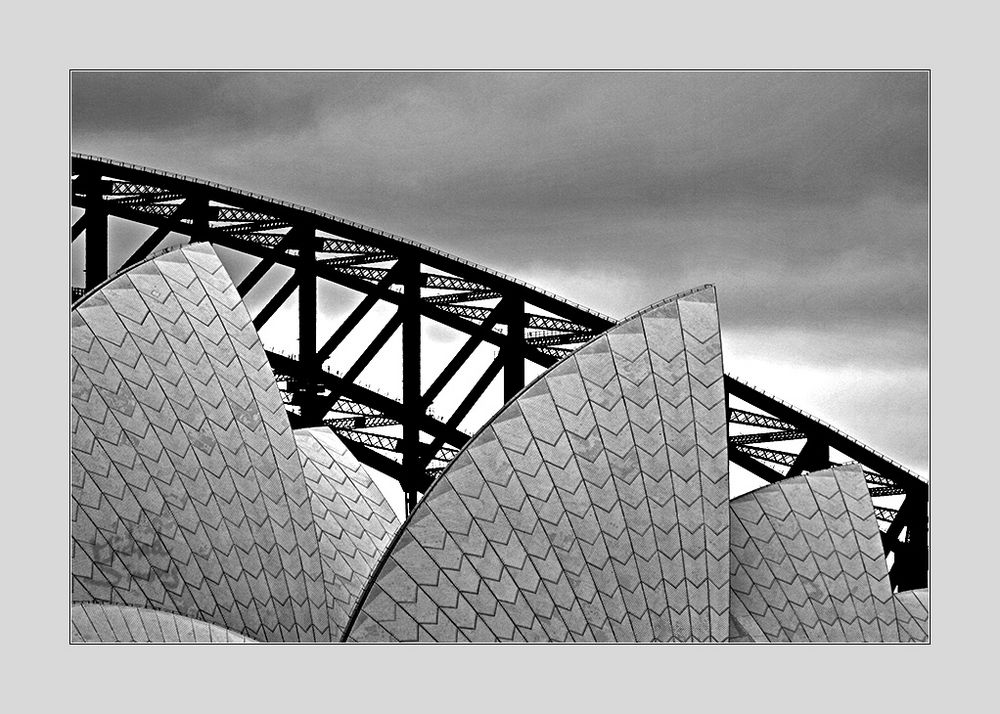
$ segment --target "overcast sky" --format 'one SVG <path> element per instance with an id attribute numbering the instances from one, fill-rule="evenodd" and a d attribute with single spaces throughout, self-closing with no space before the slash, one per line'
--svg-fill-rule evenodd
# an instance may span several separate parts
<path id="1" fill-rule="evenodd" d="M 490 266 L 617 317 L 673 293 L 710 281 L 718 287 L 727 370 L 834 424 L 924 475 L 928 464 L 927 74 L 919 73 L 551 73 L 545 74 L 315 73 L 73 73 L 72 78 L 72 149 L 182 173 L 311 206 L 388 230 Z"/>

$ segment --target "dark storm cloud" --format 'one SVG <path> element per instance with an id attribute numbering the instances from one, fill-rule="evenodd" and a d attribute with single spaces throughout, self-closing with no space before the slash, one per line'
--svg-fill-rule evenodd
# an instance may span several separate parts
<path id="1" fill-rule="evenodd" d="M 922 200 L 926 184 L 926 119 L 921 78 L 773 75 L 750 79 L 729 75 L 681 77 L 599 75 L 596 85 L 574 75 L 554 93 L 564 109 L 544 115 L 542 122 L 523 120 L 526 101 L 506 103 L 471 130 L 448 136 L 468 159 L 464 162 L 450 152 L 442 157 L 451 171 L 440 172 L 432 159 L 425 172 L 428 195 L 449 197 L 457 205 L 505 210 L 515 206 L 543 214 L 566 210 L 598 212 L 623 208 L 658 213 L 715 204 L 800 205 L 854 201 L 877 190 L 911 200 Z"/>
<path id="2" fill-rule="evenodd" d="M 853 200 L 875 189 L 921 199 L 926 185 L 926 76 L 921 74 L 439 74 L 77 73 L 73 75 L 73 121 L 78 140 L 108 134 L 146 135 L 182 131 L 189 140 L 232 141 L 310 129 L 308 146 L 296 146 L 288 161 L 354 158 L 365 164 L 346 167 L 391 190 L 419 179 L 419 196 L 485 211 L 521 206 L 534 211 L 601 210 L 621 205 L 660 210 L 720 201 L 793 203 Z"/>
<path id="3" fill-rule="evenodd" d="M 317 123 L 321 109 L 342 113 L 362 111 L 383 100 L 403 84 L 410 87 L 434 81 L 435 75 L 414 74 L 376 75 L 343 73 L 177 72 L 99 72 L 77 71 L 71 74 L 72 115 L 75 137 L 112 133 L 134 134 L 177 133 L 210 139 L 275 132 L 284 133 Z"/>
<path id="4" fill-rule="evenodd" d="M 210 135 L 249 130 L 286 132 L 314 121 L 315 99 L 310 92 L 297 92 L 293 77 L 283 83 L 281 91 L 275 92 L 273 84 L 255 76 L 226 73 L 164 73 L 74 72 L 71 76 L 72 117 L 74 136 L 115 133 Z"/>

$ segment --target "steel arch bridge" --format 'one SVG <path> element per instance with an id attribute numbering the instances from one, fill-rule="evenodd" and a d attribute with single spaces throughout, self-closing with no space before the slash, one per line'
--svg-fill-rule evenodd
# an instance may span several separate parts
<path id="1" fill-rule="evenodd" d="M 295 428 L 325 425 L 336 431 L 361 462 L 397 480 L 405 493 L 407 512 L 471 435 L 458 428 L 495 380 L 502 379 L 504 401 L 524 388 L 526 362 L 545 369 L 616 323 L 611 318 L 484 267 L 409 240 L 337 216 L 201 180 L 93 156 L 74 154 L 71 160 L 71 202 L 78 215 L 72 222 L 71 243 L 82 238 L 85 285 L 70 286 L 72 303 L 115 273 L 151 256 L 167 238 L 207 242 L 259 260 L 237 286 L 243 297 L 277 265 L 292 273 L 253 318 L 259 332 L 293 294 L 297 294 L 298 355 L 267 351 Z M 861 463 L 876 507 L 886 554 L 892 556 L 890 578 L 897 591 L 928 586 L 928 485 L 915 473 L 820 420 L 730 375 L 726 375 L 730 462 L 771 483 L 848 459 Z M 421 319 L 427 319 L 465 334 L 465 341 L 425 390 L 421 384 Z M 402 342 L 402 397 L 396 399 L 365 385 L 358 377 L 398 331 Z M 324 365 L 377 304 L 392 306 L 393 314 L 347 370 L 335 373 Z M 427 410 L 482 344 L 496 348 L 496 354 L 448 415 L 439 416 Z M 330 334 L 317 334 L 317 291 L 323 281 L 358 292 L 364 297 Z M 113 238 L 109 232 L 109 217 L 153 230 L 128 257 L 109 266 Z M 385 435 L 385 427 L 395 427 L 401 436 Z"/>

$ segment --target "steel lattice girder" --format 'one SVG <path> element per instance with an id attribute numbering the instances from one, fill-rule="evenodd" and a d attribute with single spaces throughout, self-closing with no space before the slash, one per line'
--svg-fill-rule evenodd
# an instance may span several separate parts
<path id="1" fill-rule="evenodd" d="M 84 236 L 86 289 L 93 288 L 112 274 L 148 257 L 171 232 L 260 258 L 260 263 L 239 283 L 240 294 L 246 294 L 275 264 L 293 268 L 293 275 L 254 319 L 259 331 L 294 292 L 299 294 L 299 356 L 267 353 L 277 376 L 286 381 L 285 395 L 295 427 L 329 424 L 342 432 L 358 460 L 397 479 L 407 494 L 408 509 L 440 471 L 440 460 L 453 454 L 470 438 L 457 427 L 497 374 L 504 374 L 504 399 L 509 399 L 524 386 L 524 359 L 546 368 L 616 323 L 613 319 L 483 267 L 408 240 L 336 216 L 195 179 L 94 157 L 72 156 L 72 204 L 86 212 L 71 227 L 71 241 Z M 727 375 L 727 397 L 737 397 L 757 412 L 729 406 L 729 424 L 770 430 L 730 435 L 730 461 L 769 482 L 829 466 L 831 448 L 862 464 L 873 496 L 904 495 L 899 510 L 878 506 L 887 553 L 895 553 L 891 576 L 898 589 L 926 587 L 928 486 L 918 476 L 854 439 L 787 404 Z M 468 341 L 423 394 L 419 389 L 420 317 L 428 318 L 466 334 Z M 323 362 L 378 302 L 393 304 L 398 312 L 343 377 L 323 370 Z M 476 348 L 484 342 L 499 348 L 499 353 L 455 412 L 447 420 L 427 414 L 427 408 Z M 359 373 L 398 326 L 403 331 L 403 398 L 399 401 L 356 382 Z M 361 292 L 366 298 L 322 345 L 316 344 L 316 281 L 327 281 Z M 108 217 L 150 226 L 155 230 L 123 264 L 108 270 Z M 389 440 L 363 436 L 362 428 L 402 424 L 403 439 Z M 783 442 L 791 451 L 756 446 L 766 442 Z M 500 299 L 494 307 L 461 303 Z M 430 445 L 418 441 L 419 430 L 431 435 Z M 79 299 L 87 290 L 72 287 L 72 300 Z M 400 462 L 383 454 L 390 443 Z"/>

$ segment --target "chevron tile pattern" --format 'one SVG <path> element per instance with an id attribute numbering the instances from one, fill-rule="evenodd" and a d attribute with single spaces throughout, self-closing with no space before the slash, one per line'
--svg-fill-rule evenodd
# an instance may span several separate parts
<path id="1" fill-rule="evenodd" d="M 127 606 L 92 603 L 79 603 L 72 606 L 71 615 L 71 641 L 89 643 L 251 643 L 255 641 L 229 630 L 205 622 L 171 613 Z"/>
<path id="2" fill-rule="evenodd" d="M 929 599 L 928 589 L 919 589 L 894 594 L 893 600 L 899 628 L 899 641 L 904 642 L 927 642 L 929 638 Z"/>
<path id="3" fill-rule="evenodd" d="M 727 430 L 720 336 L 714 287 L 707 286 L 664 301 L 624 321 L 546 373 L 505 408 L 458 456 L 418 505 L 371 582 L 348 633 L 348 640 L 370 641 L 726 641 L 729 634 L 729 540 Z"/>
<path id="4" fill-rule="evenodd" d="M 456 642 L 709 641 L 927 642 L 930 631 L 927 590 L 892 595 L 871 499 L 860 466 L 850 465 L 792 478 L 729 501 L 726 411 L 716 294 L 710 285 L 675 296 L 632 316 L 551 369 L 509 404 L 457 457 L 402 526 L 367 472 L 333 433 L 324 428 L 292 431 L 262 346 L 235 288 L 211 247 L 197 243 L 144 262 L 103 284 L 72 311 L 72 639 L 79 642 L 412 641 Z"/>
<path id="5" fill-rule="evenodd" d="M 733 641 L 899 642 L 899 627 L 874 510 L 861 467 L 848 465 L 788 479 L 753 491 L 731 501 L 731 634 Z"/>
<path id="6" fill-rule="evenodd" d="M 340 639 L 360 595 L 400 524 L 394 512 L 365 469 L 328 428 L 295 430 L 294 435 L 307 485 L 313 516 L 317 526 L 324 579 L 328 596 L 329 616 L 336 638 Z"/>
<path id="7" fill-rule="evenodd" d="M 206 244 L 195 244 L 145 262 L 116 277 L 88 297 L 72 312 L 72 600 L 129 605 L 189 616 L 262 641 L 332 640 L 340 636 L 331 599 L 314 514 L 315 488 L 309 488 L 275 380 L 248 313 L 214 251 Z"/>

